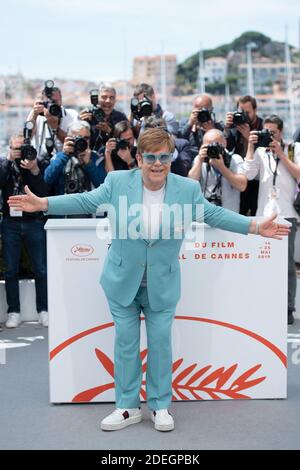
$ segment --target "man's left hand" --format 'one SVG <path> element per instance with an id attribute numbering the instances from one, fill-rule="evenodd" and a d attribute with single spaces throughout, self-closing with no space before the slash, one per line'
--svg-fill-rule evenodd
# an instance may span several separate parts
<path id="1" fill-rule="evenodd" d="M 283 236 L 287 236 L 290 232 L 290 227 L 286 224 L 280 224 L 273 221 L 277 218 L 277 214 L 273 214 L 273 215 L 267 218 L 263 221 L 259 223 L 259 234 L 264 237 L 277 239 L 281 240 Z"/>
<path id="2" fill-rule="evenodd" d="M 225 167 L 226 169 L 224 162 L 223 155 L 221 154 L 219 154 L 219 158 L 211 158 L 209 161 L 210 165 L 217 169 L 218 170 L 222 173 Z"/>
<path id="3" fill-rule="evenodd" d="M 21 160 L 20 163 L 21 168 L 31 171 L 34 174 L 39 172 L 39 168 L 36 159 L 32 160 L 23 159 L 25 160 Z"/>
<path id="4" fill-rule="evenodd" d="M 273 152 L 274 153 L 280 158 L 284 158 L 285 156 L 284 152 L 281 146 L 281 143 L 277 141 L 273 138 L 272 137 L 272 141 L 269 147 Z"/>
<path id="5" fill-rule="evenodd" d="M 131 163 L 132 159 L 132 157 L 131 153 L 129 149 L 122 149 L 118 151 L 118 155 L 124 162 L 128 164 Z"/>
<path id="6" fill-rule="evenodd" d="M 245 123 L 246 124 L 239 125 L 238 124 L 237 129 L 243 137 L 244 139 L 248 141 L 249 139 L 250 132 L 250 128 L 249 124 Z"/>
<path id="7" fill-rule="evenodd" d="M 57 130 L 59 126 L 60 119 L 58 117 L 54 116 L 49 112 L 47 108 L 44 108 L 44 115 L 47 120 L 47 122 L 50 128 L 53 129 Z"/>
<path id="8" fill-rule="evenodd" d="M 78 158 L 81 164 L 87 165 L 90 161 L 91 157 L 91 151 L 89 148 L 83 152 L 79 154 L 78 153 Z"/>
<path id="9" fill-rule="evenodd" d="M 105 133 L 107 134 L 111 134 L 112 130 L 112 129 L 107 122 L 101 122 L 99 123 L 98 123 L 95 127 L 100 130 L 100 131 Z"/>

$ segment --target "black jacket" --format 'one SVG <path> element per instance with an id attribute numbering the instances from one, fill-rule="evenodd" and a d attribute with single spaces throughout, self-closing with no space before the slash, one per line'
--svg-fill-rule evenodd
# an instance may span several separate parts
<path id="1" fill-rule="evenodd" d="M 46 164 L 43 160 L 38 160 L 38 164 L 40 172 L 37 176 L 32 175 L 30 171 L 20 168 L 18 173 L 15 169 L 16 162 L 14 164 L 5 157 L 0 157 L 0 189 L 2 190 L 3 206 L 3 217 L 10 217 L 10 213 L 7 201 L 10 196 L 14 194 L 15 187 L 18 186 L 19 192 L 23 191 L 25 185 L 28 185 L 29 189 L 35 194 L 40 197 L 45 197 L 49 195 L 49 187 L 45 182 L 43 178 L 43 174 Z M 20 220 L 29 220 L 38 218 L 40 219 L 45 217 L 42 212 L 29 213 L 23 212 L 23 217 L 12 217 L 13 219 Z"/>

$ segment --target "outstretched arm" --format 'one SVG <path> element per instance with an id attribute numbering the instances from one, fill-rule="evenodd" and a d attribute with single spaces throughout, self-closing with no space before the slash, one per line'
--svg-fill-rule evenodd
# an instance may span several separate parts
<path id="1" fill-rule="evenodd" d="M 196 194 L 195 199 L 194 220 L 203 221 L 214 227 L 221 228 L 221 229 L 238 233 L 246 234 L 250 233 L 260 235 L 264 237 L 279 239 L 289 234 L 290 230 L 289 226 L 285 224 L 279 224 L 273 221 L 277 217 L 276 213 L 261 222 L 239 214 L 224 208 L 216 206 L 208 202 L 203 196 L 200 189 L 200 184 L 195 187 Z"/>
<path id="2" fill-rule="evenodd" d="M 111 175 L 108 175 L 104 184 L 92 191 L 83 193 L 49 197 L 39 198 L 29 190 L 28 186 L 25 187 L 26 194 L 24 195 L 11 196 L 8 200 L 8 204 L 16 210 L 27 212 L 31 212 L 42 211 L 49 215 L 51 214 L 56 215 L 91 214 L 96 212 L 100 205 L 109 203 L 111 198 Z"/>

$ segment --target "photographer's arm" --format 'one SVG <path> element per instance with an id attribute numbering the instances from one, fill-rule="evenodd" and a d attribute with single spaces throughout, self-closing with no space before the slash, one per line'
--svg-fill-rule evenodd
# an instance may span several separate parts
<path id="1" fill-rule="evenodd" d="M 47 184 L 53 184 L 57 182 L 62 173 L 63 169 L 65 166 L 69 158 L 69 156 L 62 152 L 60 152 L 54 156 L 51 160 L 50 163 L 45 170 L 44 175 L 44 179 Z"/>
<path id="2" fill-rule="evenodd" d="M 2 157 L 4 158 L 0 158 L 0 189 L 3 189 L 4 186 L 6 186 L 7 181 L 9 177 L 11 169 L 12 161 L 11 162 L 8 158 Z"/>
<path id="3" fill-rule="evenodd" d="M 275 223 L 274 220 L 277 216 L 277 214 L 272 215 L 261 222 L 239 214 L 208 202 L 203 196 L 199 185 L 195 185 L 194 194 L 193 220 L 200 222 L 208 223 L 210 226 L 237 233 L 246 234 L 254 234 L 276 239 L 280 240 L 283 236 L 287 236 L 290 231 L 289 225 Z"/>
<path id="4" fill-rule="evenodd" d="M 26 195 L 11 196 L 8 200 L 9 206 L 21 211 L 30 212 L 42 211 L 49 215 L 94 214 L 101 205 L 110 203 L 112 188 L 111 178 L 112 174 L 109 174 L 104 183 L 98 188 L 92 191 L 76 194 L 40 198 L 31 192 L 27 186 L 25 188 Z"/>
<path id="5" fill-rule="evenodd" d="M 259 156 L 255 150 L 255 144 L 257 143 L 258 139 L 257 133 L 253 130 L 250 134 L 247 152 L 244 162 L 244 168 L 246 176 L 248 180 L 252 180 L 259 174 L 260 168 L 260 160 Z"/>

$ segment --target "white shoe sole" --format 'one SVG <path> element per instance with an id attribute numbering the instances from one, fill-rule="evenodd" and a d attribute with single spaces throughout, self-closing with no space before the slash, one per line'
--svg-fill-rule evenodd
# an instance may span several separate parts
<path id="1" fill-rule="evenodd" d="M 175 425 L 174 423 L 166 424 L 167 425 L 159 424 L 155 423 L 155 420 L 153 416 L 151 416 L 151 418 L 154 424 L 154 426 L 157 431 L 166 432 L 171 431 L 175 429 Z"/>
<path id="2" fill-rule="evenodd" d="M 5 325 L 7 329 L 11 329 L 16 328 L 19 326 L 20 326 L 21 323 L 19 323 L 16 325 L 11 326 L 13 325 Z"/>
<path id="3" fill-rule="evenodd" d="M 101 422 L 101 430 L 107 431 L 111 431 L 118 430 L 122 429 L 130 425 L 135 424 L 136 424 L 142 421 L 142 416 L 132 416 L 134 417 L 130 417 L 120 423 L 116 424 L 111 423 L 105 423 Z"/>

